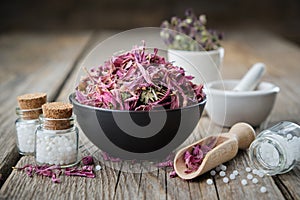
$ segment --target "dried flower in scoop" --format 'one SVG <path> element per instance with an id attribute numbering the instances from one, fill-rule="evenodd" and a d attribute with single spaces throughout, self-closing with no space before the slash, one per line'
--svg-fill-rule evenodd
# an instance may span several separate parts
<path id="1" fill-rule="evenodd" d="M 211 139 L 206 141 L 204 144 L 198 145 L 193 146 L 193 147 L 192 151 L 186 151 L 183 158 L 185 162 L 187 168 L 185 171 L 185 173 L 190 173 L 197 170 L 201 164 L 206 154 L 215 147 L 217 141 L 217 137 L 213 136 L 211 136 Z M 173 162 L 171 158 L 168 158 L 166 161 L 158 164 L 157 167 L 173 167 Z M 174 170 L 169 173 L 170 178 L 173 178 L 177 176 L 176 171 L 173 169 Z"/>
<path id="2" fill-rule="evenodd" d="M 186 151 L 184 154 L 184 160 L 187 168 L 185 171 L 185 173 L 190 173 L 197 170 L 201 164 L 205 156 L 208 152 L 214 148 L 217 140 L 217 137 L 211 137 L 211 140 L 205 144 L 197 145 L 193 146 L 193 148 L 191 152 L 190 151 Z"/>

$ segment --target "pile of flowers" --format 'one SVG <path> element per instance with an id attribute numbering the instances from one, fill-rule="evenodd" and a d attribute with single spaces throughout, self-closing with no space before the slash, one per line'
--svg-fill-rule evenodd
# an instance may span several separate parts
<path id="1" fill-rule="evenodd" d="M 136 111 L 143 110 L 151 110 L 162 106 L 166 109 L 175 109 L 195 104 L 201 101 L 206 97 L 202 90 L 204 85 L 196 85 L 191 82 L 193 76 L 186 76 L 183 68 L 174 65 L 158 55 L 158 49 L 154 49 L 152 53 L 148 53 L 144 44 L 139 47 L 135 46 L 132 50 L 117 56 L 114 56 L 103 65 L 89 70 L 85 69 L 87 76 L 83 77 L 76 88 L 76 98 L 78 102 L 83 104 L 101 108 L 119 110 L 132 110 Z"/>

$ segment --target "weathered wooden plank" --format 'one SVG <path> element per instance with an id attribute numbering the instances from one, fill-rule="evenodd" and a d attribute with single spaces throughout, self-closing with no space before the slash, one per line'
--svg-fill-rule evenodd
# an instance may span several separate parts
<path id="1" fill-rule="evenodd" d="M 151 198 L 156 199 L 165 199 L 166 194 L 165 196 L 164 177 L 165 173 L 161 173 L 157 170 L 155 171 L 146 173 L 140 172 L 139 173 L 123 172 L 120 173 L 120 179 L 116 188 L 115 200 L 116 199 L 147 199 Z"/>
<path id="2" fill-rule="evenodd" d="M 299 53 L 300 55 L 300 50 L 299 46 L 293 44 L 279 37 L 268 32 L 257 30 L 246 30 L 244 31 L 228 33 L 228 41 L 235 41 L 237 45 L 233 47 L 234 51 L 232 56 L 229 55 L 230 51 L 225 58 L 225 63 L 229 57 L 233 58 L 229 60 L 233 60 L 241 54 L 245 56 L 253 57 L 253 62 L 247 64 L 248 69 L 255 61 L 260 61 L 265 63 L 267 67 L 266 73 L 262 80 L 269 81 L 279 86 L 281 90 L 269 120 L 270 123 L 275 123 L 282 120 L 289 120 L 297 122 L 300 122 L 299 112 L 300 114 L 300 104 L 299 100 L 300 94 L 300 88 L 298 87 L 300 84 L 299 74 L 300 70 L 299 66 L 300 60 Z M 229 70 L 225 78 L 231 77 L 230 74 L 233 70 Z M 241 48 L 238 44 L 243 44 Z M 237 66 L 234 70 L 239 70 Z M 223 68 L 226 69 L 227 65 Z"/>
<path id="3" fill-rule="evenodd" d="M 166 195 L 165 192 L 164 181 L 165 183 L 165 175 L 164 170 L 157 170 L 146 175 L 143 171 L 135 173 L 128 172 L 115 170 L 119 168 L 119 166 L 115 167 L 111 166 L 113 168 L 107 167 L 104 169 L 106 174 L 110 174 L 114 177 L 109 181 L 110 187 L 103 191 L 106 193 L 111 195 L 107 196 L 102 196 L 106 199 L 148 199 L 152 197 L 159 197 L 153 199 L 164 199 Z M 77 73 L 80 67 L 81 66 L 77 66 L 74 74 L 71 76 L 58 99 L 59 100 L 67 101 L 67 95 L 74 91 L 74 82 L 77 77 Z M 85 153 L 95 152 L 94 155 L 95 158 L 101 159 L 100 153 L 96 147 L 92 145 L 84 135 L 85 134 L 80 134 L 81 140 L 86 146 L 93 146 Z M 111 36 L 112 32 L 105 32 L 107 33 L 95 34 L 92 40 L 90 49 L 92 49 L 95 44 L 99 42 L 103 39 Z M 97 189 L 97 185 L 92 185 L 93 191 Z M 102 163 L 102 166 L 109 165 L 111 163 Z M 107 185 L 102 180 L 101 185 Z M 101 176 L 96 179 L 103 179 Z M 79 179 L 78 182 L 82 182 Z M 101 194 L 101 191 L 98 192 Z"/>
<path id="4" fill-rule="evenodd" d="M 244 169 L 249 166 L 249 161 L 246 152 L 239 152 L 239 154 L 232 160 L 224 164 L 227 166 L 226 175 L 229 179 L 229 175 L 234 169 L 238 170 L 240 174 L 236 178 L 235 180 L 230 180 L 228 184 L 223 183 L 223 177 L 216 176 L 215 180 L 217 185 L 218 192 L 220 199 L 227 199 L 229 196 L 233 199 L 253 199 L 258 198 L 258 194 L 260 199 L 284 199 L 283 195 L 271 177 L 266 176 L 261 178 L 255 175 L 252 175 L 260 181 L 256 184 L 252 183 L 251 180 L 247 179 L 247 173 Z M 269 192 L 263 194 L 259 191 L 261 186 L 265 186 Z M 245 187 L 241 183 L 242 178 L 248 181 L 248 183 Z"/>
<path id="5" fill-rule="evenodd" d="M 197 189 L 190 193 L 198 198 L 208 198 L 215 197 L 221 199 L 245 199 L 253 199 L 258 197 L 260 186 L 266 186 L 269 192 L 265 194 L 259 196 L 260 199 L 282 199 L 284 198 L 280 191 L 271 177 L 266 176 L 263 178 L 255 177 L 259 179 L 259 183 L 255 185 L 250 181 L 248 180 L 248 186 L 242 186 L 241 181 L 242 179 L 246 179 L 247 174 L 245 168 L 249 166 L 249 160 L 246 152 L 240 151 L 236 157 L 232 160 L 223 164 L 227 166 L 226 175 L 229 179 L 229 175 L 235 169 L 239 171 L 240 175 L 234 180 L 230 180 L 228 184 L 223 183 L 223 178 L 218 175 L 212 177 L 207 173 L 201 176 L 194 180 L 189 182 L 189 186 L 194 189 L 197 185 L 200 185 L 200 191 Z M 214 127 L 217 132 L 205 132 L 205 127 L 212 126 L 210 118 L 202 118 L 200 121 L 199 132 L 195 131 L 193 135 L 194 137 L 193 141 L 195 141 L 199 134 L 203 137 L 207 135 L 213 135 L 217 134 L 221 132 L 228 132 L 228 129 L 224 129 L 216 126 Z M 214 185 L 207 185 L 206 180 L 211 177 L 214 181 Z M 195 194 L 196 191 L 198 193 L 197 197 Z"/>
<path id="6" fill-rule="evenodd" d="M 39 177 L 30 178 L 22 175 L 18 172 L 13 171 L 1 190 L 2 194 L 12 198 L 22 197 L 36 199 L 44 198 L 63 199 L 69 198 L 74 199 L 173 199 L 253 199 L 257 198 L 262 199 L 290 199 L 299 197 L 299 168 L 294 169 L 292 172 L 273 178 L 269 177 L 259 178 L 259 183 L 256 185 L 248 181 L 248 185 L 243 187 L 240 183 L 241 179 L 246 178 L 245 168 L 250 164 L 246 152 L 241 152 L 233 160 L 226 163 L 228 168 L 226 172 L 231 172 L 235 169 L 239 170 L 241 174 L 235 180 L 225 184 L 219 176 L 214 177 L 214 185 L 206 185 L 207 178 L 211 178 L 208 173 L 192 181 L 185 181 L 178 178 L 170 179 L 168 175 L 169 169 L 160 169 L 145 173 L 141 171 L 137 173 L 132 173 L 116 170 L 101 163 L 103 169 L 97 172 L 97 179 L 88 179 L 76 177 L 62 177 L 62 185 L 56 185 L 51 184 L 50 180 Z M 272 59 L 265 58 L 263 54 L 258 54 L 250 44 L 252 40 L 242 41 L 238 34 L 229 37 L 228 41 L 224 43 L 226 50 L 226 55 L 223 70 L 224 77 L 229 78 L 240 78 L 254 62 L 261 61 L 265 61 L 271 74 L 265 76 L 264 80 L 278 81 L 282 89 L 284 95 L 278 98 L 278 102 L 284 102 L 285 95 L 293 99 L 288 102 L 291 106 L 298 106 L 296 101 L 298 94 L 293 94 L 294 90 L 291 86 L 291 83 L 285 80 L 281 76 L 282 73 L 287 73 L 276 70 L 278 66 L 272 64 Z M 210 121 L 207 117 L 203 117 L 197 129 L 194 133 L 185 143 L 186 144 L 201 138 L 209 134 L 214 134 L 228 130 L 217 126 Z M 295 113 L 290 109 L 286 110 L 283 106 L 276 104 L 270 119 L 271 124 L 284 117 L 290 116 L 294 121 L 298 119 Z M 72 73 L 61 90 L 56 100 L 62 100 L 67 101 L 67 96 L 74 88 L 74 81 L 76 77 L 77 73 Z M 99 153 L 97 148 L 93 146 L 81 132 L 82 155 L 93 154 L 99 158 Z M 32 157 L 22 157 L 18 164 L 20 166 L 26 163 L 33 162 Z M 259 186 L 265 185 L 269 191 L 264 194 L 259 193 Z M 102 37 L 101 35 L 93 37 L 95 41 Z M 75 65 L 74 72 L 78 69 L 79 65 Z M 252 37 L 246 34 L 242 37 Z M 79 58 L 76 63 L 81 63 Z"/>
<path id="7" fill-rule="evenodd" d="M 170 179 L 164 171 L 160 170 L 160 173 L 165 174 L 165 185 L 168 198 L 179 198 L 177 199 L 186 198 L 211 198 L 212 196 L 218 198 L 226 198 L 229 196 L 236 197 L 233 199 L 238 199 L 246 197 L 251 198 L 257 197 L 258 186 L 250 185 L 250 184 L 242 190 L 240 190 L 241 187 L 240 180 L 235 181 L 224 186 L 224 184 L 220 178 L 216 178 L 215 181 L 216 185 L 212 187 L 217 189 L 213 190 L 205 182 L 209 175 L 202 176 L 194 181 L 189 182 L 176 179 Z M 123 172 L 119 172 L 119 179 L 117 183 L 115 198 L 140 198 L 151 197 L 162 198 L 161 192 L 164 187 L 162 186 L 157 188 L 157 184 L 161 184 L 164 182 L 159 182 L 155 178 L 155 173 L 140 173 L 140 182 L 138 185 L 138 176 Z M 227 71 L 225 70 L 233 78 L 240 78 L 253 63 L 260 61 L 258 57 L 252 53 L 247 46 L 242 46 L 234 42 L 233 43 L 229 42 L 224 45 L 231 47 L 229 53 L 233 50 L 232 54 L 228 56 L 225 59 L 224 69 L 230 69 Z M 204 118 L 202 120 L 204 125 L 199 127 L 201 133 L 196 133 L 188 139 L 185 143 L 189 143 L 204 136 L 209 132 L 212 133 L 218 133 L 222 131 L 222 128 L 214 125 L 208 119 Z M 282 199 L 283 197 L 271 177 L 267 177 L 260 180 L 262 184 L 266 184 L 269 191 L 266 195 L 261 198 L 265 199 L 273 198 L 276 199 Z M 227 163 L 229 168 L 229 170 L 235 168 L 241 171 L 244 171 L 245 167 L 248 166 L 247 155 L 244 153 L 240 153 L 237 158 Z M 232 63 L 237 67 L 239 64 L 239 60 L 242 64 L 237 70 L 227 63 Z M 136 192 L 137 184 L 140 189 Z"/>
<path id="8" fill-rule="evenodd" d="M 257 60 L 264 62 L 267 66 L 267 72 L 262 80 L 265 80 L 271 82 L 279 86 L 281 90 L 278 96 L 272 112 L 268 119 L 264 124 L 262 128 L 264 129 L 284 120 L 300 123 L 300 100 L 299 102 L 300 94 L 300 88 L 298 87 L 300 84 L 299 74 L 300 70 L 299 66 L 300 60 L 300 50 L 299 46 L 293 44 L 268 32 L 256 30 L 246 30 L 247 33 L 241 32 L 232 32 L 227 40 L 234 40 L 239 44 L 243 44 L 244 49 Z M 279 175 L 273 178 L 277 185 L 286 197 L 288 199 L 300 199 L 300 193 L 299 188 L 300 184 L 299 173 L 299 167 L 283 175 Z M 233 55 L 237 55 L 239 54 L 236 50 Z"/>
<path id="9" fill-rule="evenodd" d="M 96 173 L 97 178 L 93 179 L 89 178 L 77 177 L 68 177 L 61 175 L 61 184 L 53 184 L 50 178 L 40 177 L 41 176 L 28 177 L 25 173 L 14 170 L 9 177 L 1 189 L 1 192 L 9 199 L 77 199 L 112 199 L 114 194 L 114 193 L 109 191 L 113 191 L 115 184 L 116 180 L 115 179 L 117 176 L 113 170 L 111 170 L 105 166 L 101 166 L 104 168 Z M 29 163 L 35 163 L 34 157 L 30 156 L 23 156 L 17 164 L 17 168 Z"/>
<path id="10" fill-rule="evenodd" d="M 12 167 L 20 157 L 16 149 L 14 123 L 15 116 L 14 111 L 17 104 L 16 100 L 16 96 L 24 93 L 42 91 L 47 92 L 50 100 L 54 97 L 61 84 L 64 82 L 64 78 L 73 66 L 74 60 L 87 41 L 89 33 L 63 34 L 47 34 L 23 33 L 19 34 L 4 35 L 0 36 L 0 67 L 1 71 L 0 88 L 1 92 L 0 103 L 0 122 L 0 173 L 3 177 L 0 181 L 1 186 L 11 170 Z"/>
<path id="11" fill-rule="evenodd" d="M 298 166 L 294 168 L 291 172 L 279 176 L 280 179 L 284 185 L 285 186 L 282 186 L 285 190 L 286 191 L 291 194 L 291 198 L 298 199 L 300 198 L 299 190 L 300 186 L 300 169 L 299 164 Z"/>
<path id="12" fill-rule="evenodd" d="M 51 184 L 51 180 L 40 177 L 34 177 L 29 180 L 27 176 L 24 180 L 23 176 L 19 176 L 20 172 L 16 171 L 13 171 L 1 189 L 1 192 L 9 198 L 14 199 L 20 197 L 27 199 L 27 198 L 34 199 L 40 199 L 42 198 L 49 199 L 51 195 L 51 199 L 111 199 L 114 197 L 116 184 L 118 176 L 118 171 L 116 171 L 111 168 L 101 164 L 102 169 L 96 173 L 97 179 L 87 179 L 80 177 L 67 177 L 61 176 L 62 185 Z M 98 35 L 94 35 L 89 41 L 85 49 L 81 52 L 79 57 L 74 59 L 73 68 L 73 72 L 69 74 L 68 80 L 66 80 L 62 89 L 54 100 L 59 101 L 68 101 L 68 94 L 74 90 L 74 82 L 76 79 L 77 73 L 76 73 L 79 67 L 80 59 L 83 58 L 93 46 L 95 42 L 107 37 L 107 34 L 100 34 Z M 85 143 L 89 140 L 83 135 L 80 129 L 81 147 L 81 156 L 90 155 L 98 149 L 94 146 L 91 146 L 91 143 Z M 16 166 L 22 166 L 28 163 L 34 163 L 34 157 L 24 156 L 20 160 Z M 24 185 L 30 188 L 25 190 L 15 190 L 11 187 L 17 182 L 17 189 Z M 41 182 L 43 184 L 36 184 Z"/>

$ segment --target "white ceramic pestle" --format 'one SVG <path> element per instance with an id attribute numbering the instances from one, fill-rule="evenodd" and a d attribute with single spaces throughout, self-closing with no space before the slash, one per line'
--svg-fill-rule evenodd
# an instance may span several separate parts
<path id="1" fill-rule="evenodd" d="M 255 89 L 259 82 L 265 71 L 265 64 L 261 63 L 255 63 L 251 68 L 244 76 L 240 81 L 234 88 L 233 90 L 236 91 L 250 91 Z"/>

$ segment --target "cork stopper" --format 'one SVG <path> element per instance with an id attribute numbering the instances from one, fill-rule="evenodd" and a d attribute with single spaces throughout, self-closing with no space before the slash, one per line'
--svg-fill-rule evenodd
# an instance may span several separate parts
<path id="1" fill-rule="evenodd" d="M 19 107 L 22 112 L 23 119 L 37 119 L 42 112 L 41 108 L 43 104 L 45 104 L 47 100 L 47 96 L 46 93 L 31 93 L 29 94 L 25 94 L 17 97 Z"/>
<path id="2" fill-rule="evenodd" d="M 46 93 L 32 93 L 30 94 L 25 94 L 17 97 L 18 103 L 20 108 L 23 109 L 31 109 L 43 107 L 41 106 L 46 103 L 47 99 L 47 97 Z"/>
<path id="3" fill-rule="evenodd" d="M 54 130 L 61 130 L 70 128 L 72 124 L 71 123 L 70 118 L 72 117 L 72 113 L 73 105 L 68 103 L 60 102 L 53 102 L 51 103 L 47 103 L 42 106 L 43 114 L 46 119 L 44 122 L 44 127 L 45 129 Z"/>

